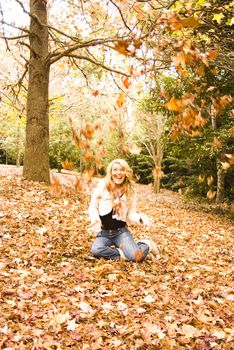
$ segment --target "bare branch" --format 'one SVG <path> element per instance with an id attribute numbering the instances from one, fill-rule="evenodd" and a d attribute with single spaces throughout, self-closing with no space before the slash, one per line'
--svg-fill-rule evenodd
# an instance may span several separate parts
<path id="1" fill-rule="evenodd" d="M 6 37 L 5 39 L 4 25 L 3 28 L 3 37 L 2 37 L 5 41 L 7 49 L 7 50 L 11 51 L 10 50 Z M 4 17 L 2 7 L 0 2 L 0 11 L 2 19 L 1 21 L 3 26 L 4 23 Z"/>
<path id="2" fill-rule="evenodd" d="M 77 63 L 75 59 L 76 58 L 72 58 L 72 62 L 76 67 L 82 74 L 84 76 L 86 83 L 86 84 L 89 88 L 89 83 L 88 78 L 84 71 L 83 70 Z"/>
<path id="3" fill-rule="evenodd" d="M 71 57 L 82 60 L 86 60 L 97 66 L 98 66 L 108 71 L 117 73 L 118 74 L 125 76 L 130 76 L 129 74 L 122 72 L 113 68 L 111 68 L 95 60 L 94 60 L 87 56 L 77 55 L 71 53 L 64 56 Z"/>
<path id="4" fill-rule="evenodd" d="M 21 35 L 13 37 L 0 36 L 0 39 L 11 40 L 15 40 L 19 39 L 26 38 L 29 36 L 27 35 Z"/>
<path id="5" fill-rule="evenodd" d="M 68 49 L 55 53 L 57 52 L 52 53 L 49 57 L 49 64 L 52 64 L 57 61 L 61 58 L 68 55 L 78 49 L 90 47 L 92 46 L 92 47 L 109 43 L 117 42 L 116 41 L 120 39 L 117 37 L 118 38 L 106 39 L 96 39 L 92 40 L 82 43 L 71 45 Z"/>
<path id="6" fill-rule="evenodd" d="M 114 1 L 110 0 L 111 3 L 116 7 L 119 12 L 123 22 L 126 28 L 131 32 L 132 32 L 132 30 L 127 24 L 125 20 L 121 10 Z"/>

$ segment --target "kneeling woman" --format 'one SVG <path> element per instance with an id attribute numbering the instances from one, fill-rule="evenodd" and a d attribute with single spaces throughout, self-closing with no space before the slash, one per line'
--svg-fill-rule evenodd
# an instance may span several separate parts
<path id="1" fill-rule="evenodd" d="M 147 216 L 136 212 L 136 197 L 133 178 L 133 172 L 125 160 L 121 159 L 115 159 L 108 166 L 105 178 L 101 180 L 95 189 L 91 197 L 91 201 L 89 206 L 90 230 L 96 234 L 96 238 L 93 243 L 91 250 L 92 254 L 98 258 L 103 258 L 107 260 L 118 260 L 143 261 L 150 251 L 154 255 L 158 255 L 158 249 L 156 244 L 150 239 L 142 240 L 136 243 L 126 224 L 136 224 L 150 226 L 151 222 Z"/>

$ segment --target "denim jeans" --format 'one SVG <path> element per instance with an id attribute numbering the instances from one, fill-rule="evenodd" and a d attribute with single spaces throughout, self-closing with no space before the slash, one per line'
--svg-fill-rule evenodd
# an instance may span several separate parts
<path id="1" fill-rule="evenodd" d="M 136 243 L 132 236 L 131 232 L 125 227 L 113 230 L 103 230 L 97 234 L 96 239 L 95 239 L 91 248 L 91 251 L 94 256 L 98 258 L 103 258 L 107 260 L 120 260 L 120 254 L 116 248 L 120 248 L 123 252 L 127 259 L 131 261 L 143 261 L 147 255 L 149 251 L 149 247 L 146 243 L 140 242 Z"/>

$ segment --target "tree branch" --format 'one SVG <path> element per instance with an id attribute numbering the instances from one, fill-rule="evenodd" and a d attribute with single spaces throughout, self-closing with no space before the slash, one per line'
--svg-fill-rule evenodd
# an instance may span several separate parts
<path id="1" fill-rule="evenodd" d="M 129 74 L 122 72 L 113 68 L 111 68 L 99 62 L 94 60 L 89 57 L 80 55 L 76 55 L 71 53 L 71 54 L 64 55 L 67 57 L 72 57 L 77 59 L 84 60 L 88 61 L 95 65 L 100 67 L 108 71 L 117 73 L 118 74 L 125 76 L 130 76 Z"/>
<path id="2" fill-rule="evenodd" d="M 132 30 L 127 24 L 122 13 L 121 9 L 116 5 L 114 1 L 110 0 L 111 3 L 116 7 L 120 14 L 122 20 L 126 28 L 131 32 L 132 32 Z"/>
<path id="3" fill-rule="evenodd" d="M 48 58 L 49 60 L 49 64 L 52 64 L 57 61 L 61 58 L 68 55 L 78 49 L 89 47 L 93 46 L 92 47 L 109 43 L 117 42 L 116 41 L 120 39 L 117 37 L 118 38 L 106 39 L 94 39 L 83 43 L 75 44 L 71 46 L 67 49 L 63 51 L 57 52 L 52 53 Z"/>
<path id="4" fill-rule="evenodd" d="M 28 39 L 28 35 L 21 35 L 13 37 L 0 36 L 0 39 L 11 40 L 15 40 L 25 38 L 27 37 Z"/>

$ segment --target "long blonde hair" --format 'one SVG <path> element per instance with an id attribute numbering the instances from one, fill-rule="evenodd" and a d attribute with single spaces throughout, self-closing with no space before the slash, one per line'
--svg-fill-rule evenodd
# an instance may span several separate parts
<path id="1" fill-rule="evenodd" d="M 124 169 L 125 175 L 125 179 L 122 186 L 124 192 L 127 198 L 127 201 L 131 199 L 134 193 L 134 185 L 135 183 L 133 179 L 133 171 L 125 160 L 121 159 L 114 159 L 114 160 L 110 162 L 107 168 L 106 174 L 105 178 L 106 188 L 113 196 L 116 188 L 115 185 L 114 181 L 112 179 L 112 171 L 114 164 L 118 164 Z"/>

